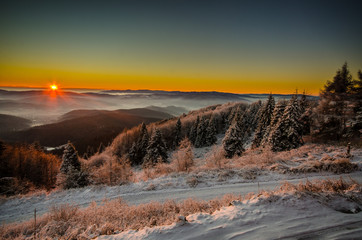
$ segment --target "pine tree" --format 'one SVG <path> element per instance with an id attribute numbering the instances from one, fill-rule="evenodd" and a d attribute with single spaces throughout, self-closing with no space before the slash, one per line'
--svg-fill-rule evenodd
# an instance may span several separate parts
<path id="1" fill-rule="evenodd" d="M 301 117 L 300 116 L 300 121 L 302 125 L 301 134 L 304 135 L 310 134 L 312 109 L 309 107 L 309 102 L 306 97 L 305 93 L 304 91 L 299 102 L 300 109 L 300 113 Z"/>
<path id="2" fill-rule="evenodd" d="M 251 104 L 249 107 L 250 117 L 250 129 L 252 133 L 257 127 L 259 122 L 259 121 L 261 113 L 262 107 L 262 103 L 260 100 L 256 102 Z"/>
<path id="3" fill-rule="evenodd" d="M 140 158 L 139 153 L 139 147 L 138 147 L 136 142 L 134 142 L 131 147 L 128 154 L 128 157 L 131 164 L 135 165 L 137 164 L 139 160 L 138 159 Z"/>
<path id="4" fill-rule="evenodd" d="M 77 152 L 75 149 L 74 145 L 70 142 L 69 141 L 64 150 L 64 152 L 62 157 L 62 161 L 63 160 L 60 168 L 60 172 L 67 174 L 69 172 L 70 168 L 73 168 L 75 170 L 80 171 L 81 165 L 78 156 Z"/>
<path id="5" fill-rule="evenodd" d="M 141 164 L 146 154 L 148 145 L 149 145 L 149 136 L 146 125 L 143 123 L 142 122 L 141 129 L 141 140 L 138 144 L 139 149 L 140 147 L 140 154 L 138 162 L 138 164 Z"/>
<path id="6" fill-rule="evenodd" d="M 197 131 L 200 120 L 199 116 L 198 115 L 196 120 L 193 124 L 190 130 L 189 137 L 189 139 L 194 146 L 196 141 L 197 135 Z"/>
<path id="7" fill-rule="evenodd" d="M 205 142 L 206 146 L 210 146 L 216 143 L 217 139 L 216 136 L 217 132 L 216 127 L 216 121 L 214 117 L 210 117 L 212 118 L 210 119 L 206 130 L 206 137 Z"/>
<path id="8" fill-rule="evenodd" d="M 345 63 L 340 70 L 338 69 L 332 81 L 327 81 L 323 89 L 320 94 L 320 101 L 317 110 L 317 118 L 316 124 L 319 128 L 313 132 L 313 136 L 316 137 L 328 140 L 339 140 L 343 135 L 346 131 L 346 123 L 348 119 L 347 114 L 349 111 L 348 105 L 349 105 L 348 101 L 351 97 L 353 98 L 354 83 L 352 80 L 352 76 L 348 68 L 347 63 Z"/>
<path id="9" fill-rule="evenodd" d="M 336 100 L 344 100 L 346 96 L 350 91 L 353 87 L 352 75 L 350 73 L 347 63 L 344 63 L 344 64 L 341 69 L 338 69 L 335 76 L 334 75 L 333 81 L 327 81 L 326 86 L 325 84 L 324 89 L 321 93 L 322 98 L 328 98 Z"/>
<path id="10" fill-rule="evenodd" d="M 178 146 L 181 140 L 181 129 L 182 127 L 180 118 L 177 119 L 179 120 L 177 120 L 173 134 L 174 140 L 173 145 L 174 149 Z"/>
<path id="11" fill-rule="evenodd" d="M 146 125 L 143 122 L 140 128 L 140 134 L 138 140 L 134 142 L 133 143 L 128 153 L 129 160 L 132 165 L 138 165 L 143 163 L 143 160 L 146 154 L 148 145 L 149 145 L 149 137 Z"/>
<path id="12" fill-rule="evenodd" d="M 239 113 L 237 113 L 232 123 L 227 131 L 223 140 L 223 148 L 225 152 L 225 157 L 230 158 L 231 158 L 236 155 L 241 157 L 241 155 L 245 150 L 243 146 L 244 142 L 244 133 L 242 129 L 243 127 L 241 124 L 240 117 Z"/>
<path id="13" fill-rule="evenodd" d="M 261 142 L 261 146 L 264 147 L 268 144 L 268 138 L 269 140 L 270 133 L 275 127 L 282 117 L 287 104 L 288 103 L 284 100 L 280 100 L 276 105 L 273 112 L 272 116 L 271 121 L 265 132 L 265 133 Z"/>
<path id="14" fill-rule="evenodd" d="M 206 137 L 207 131 L 206 133 L 207 127 L 207 122 L 205 118 L 202 118 L 199 124 L 198 123 L 197 132 L 195 143 L 196 144 L 194 144 L 196 148 L 198 148 L 202 147 L 206 145 Z"/>
<path id="15" fill-rule="evenodd" d="M 298 147 L 302 145 L 303 143 L 301 132 L 302 126 L 299 121 L 300 117 L 300 111 L 298 101 L 295 94 L 290 101 L 284 112 L 282 117 L 271 132 L 268 141 L 270 143 L 272 151 L 281 151 L 293 149 Z"/>
<path id="16" fill-rule="evenodd" d="M 252 147 L 255 148 L 259 147 L 267 130 L 267 129 L 270 124 L 273 112 L 275 105 L 275 101 L 272 95 L 270 94 L 267 101 L 264 105 L 261 111 L 259 118 L 259 122 L 256 130 L 255 135 L 253 142 Z"/>
<path id="17" fill-rule="evenodd" d="M 161 133 L 159 129 L 155 129 L 155 130 L 152 135 L 147 148 L 147 151 L 146 155 L 144 159 L 143 166 L 146 167 L 152 165 L 156 164 L 160 159 L 163 163 L 167 161 L 167 149 L 165 144 Z"/>
<path id="18" fill-rule="evenodd" d="M 88 177 L 87 173 L 81 170 L 81 165 L 78 156 L 77 151 L 76 151 L 74 146 L 69 141 L 65 148 L 62 159 L 63 160 L 60 168 L 60 172 L 57 177 L 57 181 L 58 185 L 59 185 L 65 189 L 72 188 L 82 187 L 87 185 L 88 183 Z"/>

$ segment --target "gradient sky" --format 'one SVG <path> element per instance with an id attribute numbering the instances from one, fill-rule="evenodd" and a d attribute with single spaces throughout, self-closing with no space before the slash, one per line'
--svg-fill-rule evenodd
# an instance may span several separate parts
<path id="1" fill-rule="evenodd" d="M 178 90 L 187 91 L 222 91 L 238 93 L 291 93 L 297 88 L 311 94 L 317 94 L 327 80 L 332 78 L 338 68 L 347 60 L 354 77 L 358 69 L 362 69 L 362 1 L 309 1 L 305 0 L 273 1 L 183 1 L 179 0 L 159 1 L 155 0 L 105 1 L 19 1 L 13 0 L 0 2 L 0 86 L 17 86 L 44 87 L 56 81 L 61 87 L 74 88 L 136 89 Z"/>

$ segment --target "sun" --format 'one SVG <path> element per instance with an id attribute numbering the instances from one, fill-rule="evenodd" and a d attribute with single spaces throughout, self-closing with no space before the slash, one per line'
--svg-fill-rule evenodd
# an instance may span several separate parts
<path id="1" fill-rule="evenodd" d="M 58 89 L 58 86 L 54 84 L 50 86 L 51 90 L 55 91 L 56 90 Z"/>

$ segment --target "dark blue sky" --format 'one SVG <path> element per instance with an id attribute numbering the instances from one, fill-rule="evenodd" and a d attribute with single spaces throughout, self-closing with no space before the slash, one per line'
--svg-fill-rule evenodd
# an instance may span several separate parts
<path id="1" fill-rule="evenodd" d="M 0 85 L 27 85 L 38 86 L 50 81 L 60 82 L 64 86 L 73 87 L 137 88 L 192 90 L 208 90 L 246 92 L 289 92 L 296 88 L 302 88 L 316 94 L 323 85 L 346 60 L 354 73 L 362 67 L 362 1 L 195 1 L 58 1 L 30 1 L 2 1 L 0 8 L 0 28 L 2 35 L 0 39 Z M 180 81 L 185 82 L 187 86 L 180 86 Z"/>

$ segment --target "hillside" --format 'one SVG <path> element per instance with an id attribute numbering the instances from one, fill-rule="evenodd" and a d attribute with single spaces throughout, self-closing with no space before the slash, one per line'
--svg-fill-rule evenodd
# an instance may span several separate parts
<path id="1" fill-rule="evenodd" d="M 0 133 L 2 133 L 12 131 L 22 130 L 30 127 L 31 121 L 27 119 L 10 115 L 2 114 L 0 114 Z"/>
<path id="2" fill-rule="evenodd" d="M 116 111 L 96 110 L 81 110 L 73 111 L 63 116 L 61 121 L 56 123 L 33 127 L 26 130 L 9 133 L 4 137 L 4 140 L 15 142 L 26 142 L 30 143 L 35 141 L 39 141 L 41 145 L 52 147 L 62 145 L 69 140 L 73 142 L 80 154 L 84 153 L 88 146 L 92 147 L 96 150 L 102 141 L 105 146 L 115 137 L 126 128 L 131 128 L 142 123 L 143 122 L 147 124 L 153 122 L 172 117 L 171 115 L 161 112 L 154 111 L 147 109 L 133 109 L 129 110 Z"/>

